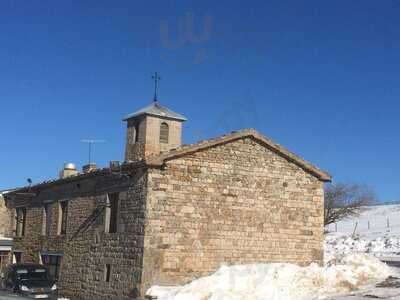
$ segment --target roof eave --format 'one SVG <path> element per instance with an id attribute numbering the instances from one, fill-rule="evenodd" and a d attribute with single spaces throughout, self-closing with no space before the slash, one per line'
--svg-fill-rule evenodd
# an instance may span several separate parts
<path id="1" fill-rule="evenodd" d="M 31 186 L 26 186 L 12 190 L 5 194 L 4 195 L 5 197 L 14 195 L 19 193 L 32 192 L 37 192 L 49 187 L 67 183 L 74 182 L 90 178 L 91 177 L 109 175 L 111 172 L 110 168 L 97 169 L 97 170 L 86 173 L 79 173 L 76 175 L 50 180 L 44 181 Z M 125 171 L 130 170 L 133 168 L 140 168 L 147 167 L 147 164 L 143 161 L 139 161 L 137 162 L 124 162 L 121 166 L 121 171 Z"/>
<path id="2" fill-rule="evenodd" d="M 195 144 L 181 147 L 175 150 L 150 157 L 146 159 L 146 163 L 148 166 L 159 167 L 163 165 L 166 161 L 181 157 L 198 151 L 206 148 L 210 148 L 214 146 L 245 137 L 253 137 L 256 139 L 261 141 L 284 157 L 288 160 L 294 163 L 323 182 L 329 182 L 332 180 L 332 176 L 328 173 L 316 167 L 285 148 L 277 144 L 254 129 L 246 129 L 241 131 L 235 132 L 220 138 L 213 139 Z"/>
<path id="3" fill-rule="evenodd" d="M 175 120 L 183 122 L 187 121 L 187 118 L 182 116 L 183 117 L 162 116 L 164 115 L 155 114 L 147 112 L 142 112 L 144 113 L 128 115 L 121 120 L 126 121 L 127 121 L 130 119 L 138 117 L 144 115 L 154 116 L 167 119 Z"/>

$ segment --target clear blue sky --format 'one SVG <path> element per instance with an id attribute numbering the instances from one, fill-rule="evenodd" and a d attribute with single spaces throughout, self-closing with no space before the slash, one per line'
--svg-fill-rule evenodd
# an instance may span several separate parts
<path id="1" fill-rule="evenodd" d="M 245 2 L 241 1 L 55 1 L 51 0 L 33 1 L 1 0 L 0 7 L 0 94 L 1 107 L 0 130 L 0 189 L 24 185 L 28 176 L 35 182 L 56 177 L 64 162 L 74 162 L 80 167 L 87 161 L 87 146 L 80 141 L 85 138 L 107 139 L 107 143 L 95 146 L 95 161 L 104 167 L 109 160 L 123 160 L 125 129 L 122 117 L 150 103 L 153 89 L 151 72 L 161 72 L 160 102 L 188 117 L 184 130 L 184 141 L 188 143 L 245 127 L 253 127 L 318 166 L 329 171 L 336 181 L 350 181 L 368 184 L 376 190 L 380 199 L 385 201 L 400 200 L 399 174 L 400 164 L 400 115 L 400 0 L 290 1 L 286 0 Z"/>

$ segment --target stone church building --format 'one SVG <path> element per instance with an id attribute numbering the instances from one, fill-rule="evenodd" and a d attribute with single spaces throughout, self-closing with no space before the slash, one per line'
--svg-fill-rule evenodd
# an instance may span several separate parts
<path id="1" fill-rule="evenodd" d="M 240 131 L 190 145 L 182 145 L 182 124 L 187 119 L 156 102 L 126 117 L 127 129 L 125 163 L 111 162 L 109 167 L 100 170 L 91 165 L 80 173 L 70 164 L 60 173 L 60 178 L 16 190 L 5 195 L 7 205 L 13 216 L 14 240 L 12 249 L 16 261 L 44 263 L 58 280 L 61 294 L 71 299 L 144 299 L 145 292 L 152 284 L 163 285 L 182 284 L 215 271 L 222 264 L 244 264 L 260 262 L 289 262 L 303 265 L 323 261 L 323 183 L 332 180 L 329 175 L 253 129 Z"/>

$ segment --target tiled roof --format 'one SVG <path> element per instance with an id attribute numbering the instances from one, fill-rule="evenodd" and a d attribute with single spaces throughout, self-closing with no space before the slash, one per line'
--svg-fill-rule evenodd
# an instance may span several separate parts
<path id="1" fill-rule="evenodd" d="M 34 192 L 50 186 L 52 186 L 64 183 L 78 181 L 87 178 L 102 175 L 106 175 L 110 174 L 110 168 L 103 168 L 101 169 L 97 169 L 87 173 L 80 173 L 63 178 L 57 178 L 43 181 L 39 183 L 35 184 L 31 186 L 27 186 L 16 189 L 8 193 L 9 194 L 27 193 Z M 136 167 L 135 168 L 145 167 L 144 161 L 139 161 L 132 163 L 125 163 L 121 164 L 121 169 Z"/>
<path id="2" fill-rule="evenodd" d="M 296 164 L 316 177 L 323 181 L 331 181 L 331 175 L 315 166 L 278 144 L 274 142 L 257 131 L 253 129 L 246 129 L 244 130 L 235 132 L 222 136 L 218 138 L 201 141 L 197 143 L 189 145 L 185 145 L 175 149 L 156 155 L 151 156 L 146 159 L 146 164 L 153 166 L 159 166 L 163 165 L 165 161 L 184 156 L 201 150 L 246 137 L 252 137 L 262 143 L 290 161 Z"/>
<path id="3" fill-rule="evenodd" d="M 235 132 L 216 138 L 210 139 L 193 144 L 185 145 L 157 155 L 150 156 L 143 161 L 124 163 L 121 166 L 122 169 L 127 169 L 138 168 L 150 166 L 162 166 L 164 162 L 170 160 L 190 154 L 201 150 L 246 137 L 252 137 L 261 142 L 281 155 L 290 161 L 296 164 L 316 177 L 323 181 L 331 181 L 331 175 L 328 173 L 320 169 L 278 144 L 274 142 L 257 131 L 253 129 L 246 129 Z M 110 174 L 110 168 L 103 168 L 87 173 L 79 173 L 76 175 L 64 178 L 45 181 L 29 187 L 28 186 L 11 191 L 10 194 L 41 189 L 49 186 L 78 180 L 89 177 Z"/>
<path id="4" fill-rule="evenodd" d="M 166 107 L 161 105 L 159 102 L 155 101 L 146 107 L 128 115 L 123 119 L 125 121 L 131 118 L 136 117 L 142 115 L 150 115 L 168 118 L 182 121 L 186 121 L 187 119 L 186 117 L 180 114 L 173 111 Z"/>

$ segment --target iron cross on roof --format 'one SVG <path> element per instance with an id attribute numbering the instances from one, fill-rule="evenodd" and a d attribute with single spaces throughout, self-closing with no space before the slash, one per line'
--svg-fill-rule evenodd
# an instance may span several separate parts
<path id="1" fill-rule="evenodd" d="M 155 72 L 155 73 L 152 77 L 152 79 L 154 79 L 155 86 L 154 93 L 154 97 L 153 101 L 156 102 L 159 100 L 157 99 L 158 89 L 159 81 L 161 78 L 157 72 Z"/>

